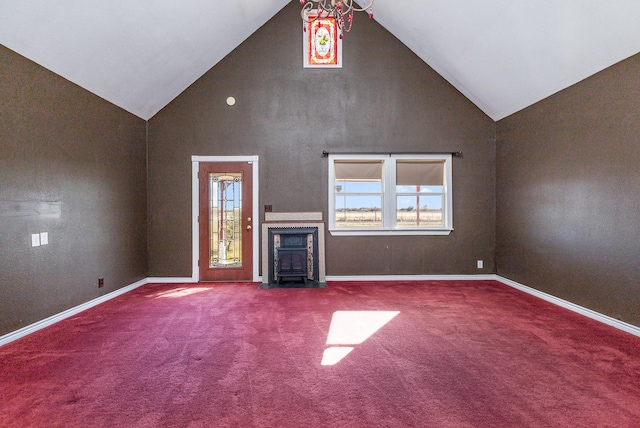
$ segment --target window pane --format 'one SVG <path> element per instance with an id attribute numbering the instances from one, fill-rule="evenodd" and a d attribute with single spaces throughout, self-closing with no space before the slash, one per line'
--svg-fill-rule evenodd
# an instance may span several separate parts
<path id="1" fill-rule="evenodd" d="M 335 185 L 335 190 L 337 194 L 344 193 L 382 193 L 382 180 L 370 181 L 356 181 L 336 180 Z"/>
<path id="2" fill-rule="evenodd" d="M 439 194 L 444 192 L 444 186 L 420 186 L 406 185 L 404 186 L 396 186 L 396 193 L 401 194 L 414 194 L 437 193 Z"/>
<path id="3" fill-rule="evenodd" d="M 443 226 L 443 222 L 442 195 L 414 195 L 416 196 L 403 195 L 396 198 L 397 203 L 396 220 L 397 227 L 439 227 Z"/>
<path id="4" fill-rule="evenodd" d="M 380 227 L 382 224 L 382 195 L 358 196 L 352 196 L 336 194 L 335 201 L 335 225 L 341 227 Z"/>

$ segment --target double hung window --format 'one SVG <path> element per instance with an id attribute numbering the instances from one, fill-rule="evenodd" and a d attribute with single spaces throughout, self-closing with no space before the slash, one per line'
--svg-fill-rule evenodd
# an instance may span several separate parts
<path id="1" fill-rule="evenodd" d="M 448 234 L 452 229 L 451 161 L 451 155 L 395 155 L 329 155 L 329 229 L 333 235 L 418 234 Z"/>

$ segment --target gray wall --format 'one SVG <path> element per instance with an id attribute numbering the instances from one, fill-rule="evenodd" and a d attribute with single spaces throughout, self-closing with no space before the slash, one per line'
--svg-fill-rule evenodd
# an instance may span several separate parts
<path id="1" fill-rule="evenodd" d="M 424 151 L 463 150 L 464 158 L 454 160 L 454 232 L 448 237 L 327 237 L 327 271 L 329 275 L 495 273 L 636 325 L 640 325 L 640 213 L 640 56 L 635 56 L 497 123 L 498 146 L 494 144 L 495 124 L 374 21 L 356 15 L 355 30 L 344 39 L 344 68 L 336 70 L 302 69 L 299 6 L 293 2 L 149 122 L 149 191 L 145 186 L 145 122 L 0 46 L 0 335 L 149 276 L 189 276 L 191 272 L 191 155 L 260 155 L 261 206 L 271 203 L 276 211 L 322 211 L 327 216 L 327 161 L 321 151 Z M 49 232 L 50 245 L 31 248 L 30 233 Z M 48 206 L 60 206 L 60 215 L 27 211 Z M 230 94 L 239 100 L 231 109 L 224 102 Z M 485 270 L 475 269 L 475 259 L 485 260 Z M 106 287 L 97 289 L 97 277 L 105 276 Z"/>
<path id="2" fill-rule="evenodd" d="M 636 55 L 520 112 L 498 122 L 497 162 L 497 270 L 500 275 L 640 327 L 640 55 Z"/>
<path id="3" fill-rule="evenodd" d="M 5 48 L 0 45 L 0 335 L 32 323 L 146 277 L 146 217 L 145 122 Z M 50 244 L 40 247 L 31 247 L 31 233 L 48 232 Z M 105 277 L 105 286 L 99 289 L 96 282 L 99 276 Z M 53 208 L 48 214 L 43 208 Z"/>
<path id="4" fill-rule="evenodd" d="M 469 274 L 494 272 L 495 220 L 495 123 L 378 24 L 362 14 L 355 17 L 354 30 L 344 37 L 343 69 L 325 70 L 302 69 L 302 33 L 299 2 L 292 2 L 240 46 L 149 121 L 149 276 L 191 276 L 191 155 L 260 155 L 260 215 L 265 204 L 273 205 L 274 211 L 320 211 L 327 215 L 327 159 L 322 157 L 322 150 L 360 152 L 383 151 L 464 151 L 464 158 L 453 160 L 454 207 L 454 232 L 449 236 L 389 237 L 327 237 L 327 275 L 413 274 Z M 227 96 L 235 96 L 237 103 L 232 109 L 225 104 Z M 485 260 L 485 270 L 476 269 L 476 259 Z"/>

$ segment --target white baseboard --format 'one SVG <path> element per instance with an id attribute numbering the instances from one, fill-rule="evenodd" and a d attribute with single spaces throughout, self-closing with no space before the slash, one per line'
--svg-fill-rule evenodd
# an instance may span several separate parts
<path id="1" fill-rule="evenodd" d="M 635 326 L 570 302 L 495 274 L 482 274 L 478 275 L 382 275 L 360 276 L 327 276 L 326 281 L 398 281 L 459 280 L 495 280 L 526 293 L 595 320 L 631 334 L 640 337 L 640 327 Z M 149 277 L 77 306 L 7 334 L 0 337 L 0 346 L 4 345 L 77 314 L 88 309 L 149 283 L 193 283 L 197 281 L 190 277 Z"/>
<path id="2" fill-rule="evenodd" d="M 559 306 L 608 325 L 636 336 L 640 337 L 640 327 L 635 326 L 592 310 L 554 296 L 500 276 L 496 275 L 496 280 L 504 284 Z"/>
<path id="3" fill-rule="evenodd" d="M 177 283 L 194 283 L 198 281 L 191 277 L 148 277 L 147 280 L 148 283 L 168 283 L 172 284 Z"/>
<path id="4" fill-rule="evenodd" d="M 640 327 L 627 323 L 573 303 L 549 294 L 508 279 L 495 274 L 480 274 L 476 275 L 383 275 L 361 276 L 326 276 L 327 282 L 332 281 L 402 281 L 449 280 L 495 280 L 509 286 L 559 306 L 608 325 L 636 336 L 640 337 Z"/>
<path id="5" fill-rule="evenodd" d="M 439 281 L 454 280 L 495 280 L 497 279 L 495 274 L 479 274 L 475 275 L 371 275 L 349 276 L 326 276 L 326 282 L 333 281 L 424 281 L 435 280 Z"/>
<path id="6" fill-rule="evenodd" d="M 37 322 L 29 325 L 7 334 L 0 336 L 0 346 L 4 345 L 42 329 L 79 313 L 142 286 L 148 283 L 147 277 L 134 283 L 104 295 L 79 305 Z"/>

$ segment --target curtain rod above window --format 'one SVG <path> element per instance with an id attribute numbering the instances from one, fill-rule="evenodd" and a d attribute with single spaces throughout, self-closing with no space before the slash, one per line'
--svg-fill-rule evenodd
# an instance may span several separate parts
<path id="1" fill-rule="evenodd" d="M 322 154 L 325 158 L 331 154 L 338 155 L 394 155 L 442 155 L 449 154 L 455 157 L 462 157 L 462 151 L 444 152 L 381 152 L 362 152 L 358 153 L 352 152 L 330 152 L 326 150 L 323 150 Z"/>

